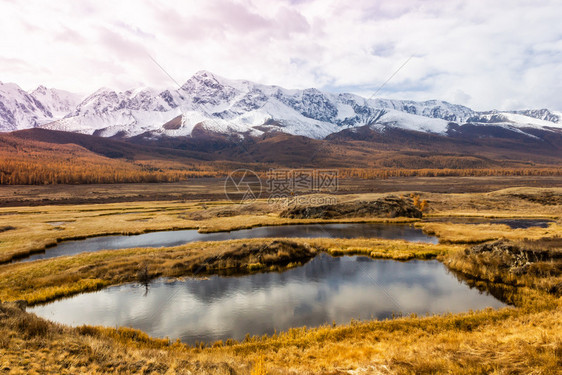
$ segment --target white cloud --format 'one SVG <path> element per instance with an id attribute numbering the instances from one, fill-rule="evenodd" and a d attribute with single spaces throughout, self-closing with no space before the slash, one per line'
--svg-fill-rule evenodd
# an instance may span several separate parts
<path id="1" fill-rule="evenodd" d="M 280 1 L 258 0 L 158 1 L 82 1 L 60 0 L 55 2 L 12 0 L 0 4 L 0 55 L 1 81 L 16 82 L 28 90 L 42 84 L 74 91 L 90 92 L 103 85 L 122 89 L 142 85 L 169 87 L 174 84 L 149 58 L 149 53 L 181 84 L 198 70 L 205 69 L 227 77 L 248 79 L 293 88 L 316 87 L 334 91 L 345 90 L 369 95 L 410 56 L 414 56 L 378 95 L 385 97 L 420 99 L 442 99 L 470 106 L 476 109 L 540 107 L 562 110 L 561 82 L 562 64 L 562 3 L 557 0 L 536 2 L 524 0 L 475 1 L 445 0 L 422 1 L 418 0 L 386 1 L 358 0 L 346 3 L 336 0 Z"/>

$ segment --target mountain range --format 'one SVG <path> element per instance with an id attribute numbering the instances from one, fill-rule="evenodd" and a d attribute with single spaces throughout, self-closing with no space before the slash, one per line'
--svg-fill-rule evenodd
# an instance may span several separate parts
<path id="1" fill-rule="evenodd" d="M 216 136 L 238 139 L 282 133 L 316 139 L 341 138 L 361 139 L 371 137 L 373 132 L 382 135 L 399 130 L 457 138 L 481 138 L 490 136 L 513 139 L 527 138 L 548 140 L 551 134 L 562 135 L 562 113 L 545 109 L 508 111 L 476 111 L 464 106 L 437 100 L 419 102 L 410 100 L 368 99 L 349 93 L 333 94 L 316 89 L 292 90 L 240 80 L 227 79 L 205 71 L 199 71 L 179 88 L 163 90 L 147 88 L 119 91 L 103 88 L 85 97 L 65 91 L 40 87 L 28 93 L 14 83 L 0 83 L 0 131 L 6 132 L 34 128 L 39 128 L 107 137 L 148 139 L 189 138 Z"/>

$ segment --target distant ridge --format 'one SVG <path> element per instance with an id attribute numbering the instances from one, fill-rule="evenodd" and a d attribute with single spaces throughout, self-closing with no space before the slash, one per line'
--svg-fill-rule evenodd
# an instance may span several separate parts
<path id="1" fill-rule="evenodd" d="M 464 125 L 494 127 L 500 131 L 536 138 L 534 131 L 559 132 L 562 127 L 562 114 L 545 109 L 533 110 L 477 112 L 467 107 L 436 100 L 421 102 L 406 100 L 368 99 L 349 93 L 333 94 L 314 89 L 292 90 L 240 80 L 227 79 L 205 71 L 200 71 L 183 84 L 181 89 L 155 90 L 147 87 L 120 92 L 105 88 L 98 90 L 85 98 L 63 91 L 40 86 L 29 94 L 14 84 L 0 83 L 0 131 L 12 131 L 39 127 L 50 129 L 109 137 L 143 137 L 154 139 L 165 137 L 196 137 L 202 134 L 218 134 L 240 138 L 279 132 L 319 139 L 347 130 L 368 126 L 379 133 L 394 128 L 447 136 L 465 134 L 456 130 Z"/>

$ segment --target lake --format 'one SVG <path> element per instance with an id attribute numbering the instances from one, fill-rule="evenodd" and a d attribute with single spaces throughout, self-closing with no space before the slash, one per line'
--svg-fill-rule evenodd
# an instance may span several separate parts
<path id="1" fill-rule="evenodd" d="M 94 252 L 102 250 L 144 247 L 171 247 L 197 241 L 220 241 L 233 239 L 282 237 L 287 238 L 362 238 L 402 239 L 414 242 L 439 243 L 437 237 L 426 235 L 422 230 L 411 225 L 397 224 L 349 223 L 337 223 L 335 224 L 319 224 L 268 226 L 233 231 L 229 232 L 201 233 L 195 230 L 161 231 L 129 236 L 119 235 L 94 237 L 82 240 L 64 241 L 53 247 L 49 248 L 44 252 L 31 255 L 31 256 L 13 261 L 31 261 L 71 255 L 87 252 Z"/>
<path id="2" fill-rule="evenodd" d="M 178 338 L 189 344 L 200 342 L 209 343 L 230 338 L 241 340 L 246 334 L 255 335 L 271 334 L 294 327 L 349 323 L 351 319 L 386 319 L 398 314 L 433 314 L 467 311 L 471 309 L 498 308 L 507 306 L 489 294 L 470 287 L 459 280 L 438 261 L 409 261 L 375 260 L 360 256 L 333 257 L 322 253 L 304 265 L 282 272 L 261 273 L 237 277 L 213 276 L 205 279 L 191 278 L 180 280 L 155 279 L 146 289 L 144 285 L 132 284 L 110 287 L 97 292 L 82 294 L 47 304 L 28 308 L 28 310 L 48 319 L 74 326 L 85 324 L 115 327 L 124 326 L 140 329 L 155 337 Z"/>

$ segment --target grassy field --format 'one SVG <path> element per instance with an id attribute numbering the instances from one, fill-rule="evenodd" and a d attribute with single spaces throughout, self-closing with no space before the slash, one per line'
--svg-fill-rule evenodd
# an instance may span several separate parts
<path id="1" fill-rule="evenodd" d="M 299 373 L 337 374 L 404 373 L 529 373 L 555 373 L 562 362 L 562 299 L 539 289 L 524 285 L 514 288 L 504 284 L 495 284 L 516 307 L 501 309 L 423 317 L 413 316 L 384 321 L 353 321 L 347 325 L 312 328 L 297 328 L 268 337 L 251 337 L 241 342 L 218 342 L 208 347 L 189 347 L 177 342 L 150 338 L 136 329 L 92 327 L 70 328 L 46 322 L 5 303 L 0 309 L 1 331 L 0 349 L 4 368 L 23 373 L 46 370 L 53 373 L 94 372 L 133 372 L 225 374 L 276 374 Z M 152 258 L 155 250 L 143 249 L 137 258 L 126 250 L 82 255 L 67 259 L 55 259 L 27 264 L 11 265 L 2 278 L 3 299 L 33 299 L 52 291 L 48 284 L 73 285 L 68 275 L 79 275 L 86 278 L 107 276 L 110 267 L 114 276 L 130 270 L 130 280 L 106 280 L 106 284 L 135 280 L 138 263 L 150 261 L 151 276 L 175 276 L 174 262 L 208 257 L 209 253 L 239 251 L 241 241 L 229 241 L 229 244 L 209 243 L 204 250 L 196 244 L 168 249 Z M 342 253 L 357 253 L 377 249 L 389 258 L 400 252 L 423 258 L 437 256 L 445 260 L 458 258 L 463 251 L 450 245 L 418 245 L 397 241 L 391 244 L 384 241 L 320 239 L 301 245 Z M 250 246 L 261 244 L 263 240 L 252 240 Z"/>
<path id="2" fill-rule="evenodd" d="M 278 215 L 284 207 L 280 205 L 269 205 L 264 199 L 253 203 L 241 205 L 225 201 L 201 202 L 194 201 L 152 202 L 138 202 L 102 204 L 0 208 L 0 263 L 41 251 L 63 240 L 89 237 L 107 234 L 137 234 L 149 231 L 183 229 L 197 229 L 202 232 L 225 231 L 263 225 L 280 225 L 294 223 L 367 221 L 376 222 L 388 221 L 401 222 L 415 220 L 396 218 L 368 218 L 327 220 L 293 219 L 282 218 Z M 562 197 L 562 188 L 515 188 L 486 193 L 448 194 L 418 192 L 419 196 L 429 202 L 424 216 L 505 217 L 538 217 L 560 219 L 562 202 L 549 202 L 550 197 Z M 442 242 L 469 243 L 504 237 L 515 239 L 531 235 L 535 238 L 554 235 L 561 230 L 559 221 L 546 230 L 514 231 L 503 225 L 469 225 L 441 223 L 419 223 L 425 231 L 436 234 Z M 337 195 L 338 202 L 376 199 L 388 194 L 376 193 Z M 413 192 L 397 192 L 392 194 L 407 197 Z"/>
<path id="3" fill-rule="evenodd" d="M 294 219 L 282 218 L 277 215 L 280 209 L 269 205 L 265 202 L 260 202 L 244 205 L 218 201 L 209 203 L 157 202 L 116 204 L 64 206 L 42 206 L 38 208 L 0 208 L 0 263 L 5 263 L 17 258 L 43 251 L 61 241 L 113 234 L 129 235 L 161 230 L 197 229 L 201 232 L 215 232 L 269 225 L 345 222 L 413 222 L 412 218 L 371 218 L 326 220 Z"/>
<path id="4" fill-rule="evenodd" d="M 425 217 L 456 217 L 549 218 L 554 221 L 546 228 L 511 229 L 505 225 L 475 225 L 425 222 L 406 218 L 369 218 L 335 219 L 331 221 L 413 221 L 427 232 L 438 235 L 442 243 L 435 245 L 393 240 L 359 239 L 259 239 L 196 243 L 176 247 L 112 250 L 32 262 L 0 265 L 0 330 L 0 371 L 15 373 L 107 373 L 111 372 L 189 374 L 336 374 L 491 373 L 504 374 L 521 373 L 554 374 L 562 368 L 562 270 L 560 254 L 562 250 L 562 188 L 516 188 L 489 192 L 454 194 L 414 191 L 429 202 Z M 514 306 L 509 308 L 432 316 L 411 316 L 382 321 L 353 321 L 345 325 L 294 329 L 271 336 L 246 338 L 243 342 L 219 342 L 203 347 L 189 347 L 178 342 L 151 338 L 142 332 L 131 329 L 87 326 L 72 328 L 51 323 L 22 311 L 15 301 L 22 300 L 33 304 L 117 284 L 161 277 L 175 278 L 194 274 L 272 272 L 299 265 L 321 252 L 337 255 L 361 254 L 376 258 L 404 260 L 437 258 L 473 287 L 483 289 L 491 288 Z M 215 231 L 264 225 L 317 222 L 321 220 L 279 218 L 282 208 L 260 201 L 245 205 L 234 205 L 228 202 L 175 201 L 0 208 L 0 255 L 4 261 L 43 249 L 61 240 L 114 233 L 130 234 L 154 230 L 196 228 L 202 231 Z M 338 203 L 381 198 L 382 192 L 338 195 Z M 472 243 L 503 239 L 495 248 L 478 248 Z M 534 257 L 529 266 L 519 262 L 521 254 Z M 411 191 L 393 193 L 408 198 Z"/>
<path id="5" fill-rule="evenodd" d="M 46 206 L 44 205 L 143 202 L 159 201 L 164 202 L 183 200 L 194 202 L 201 201 L 215 201 L 224 199 L 224 178 L 194 178 L 187 181 L 161 184 L 149 183 L 67 185 L 36 185 L 32 186 L 22 185 L 0 185 L 0 206 L 5 207 Z M 560 176 L 487 176 L 485 177 L 396 177 L 381 179 L 340 178 L 338 182 L 338 194 L 383 193 L 397 192 L 397 187 L 404 191 L 416 191 L 446 194 L 457 194 L 461 197 L 468 193 L 486 193 L 516 186 L 528 188 L 550 189 L 560 187 Z M 300 194 L 306 194 L 306 191 L 296 191 Z"/>

